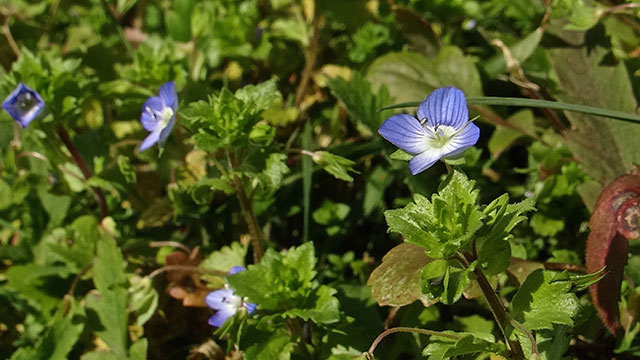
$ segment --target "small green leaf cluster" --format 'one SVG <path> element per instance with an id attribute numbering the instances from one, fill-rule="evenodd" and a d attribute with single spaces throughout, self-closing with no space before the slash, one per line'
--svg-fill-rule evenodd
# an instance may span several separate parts
<path id="1" fill-rule="evenodd" d="M 191 103 L 182 113 L 186 126 L 193 132 L 196 146 L 200 149 L 207 151 L 213 151 L 225 147 L 239 147 L 246 146 L 250 138 L 266 144 L 270 143 L 273 138 L 273 133 L 266 124 L 262 124 L 257 129 L 256 126 L 261 119 L 260 114 L 269 107 L 278 96 L 275 78 L 257 85 L 249 85 L 233 93 L 224 88 L 218 95 L 210 96 L 208 100 Z"/>
<path id="2" fill-rule="evenodd" d="M 314 325 L 304 325 L 321 327 L 338 322 L 340 318 L 339 302 L 335 296 L 336 290 L 329 286 L 320 284 L 315 280 L 316 274 L 316 259 L 313 244 L 307 243 L 297 247 L 292 247 L 282 254 L 269 249 L 258 265 L 249 265 L 247 270 L 227 277 L 229 285 L 237 295 L 246 297 L 249 302 L 256 303 L 261 314 L 257 329 L 252 331 L 268 331 L 272 333 L 272 337 L 266 343 L 256 344 L 251 337 L 256 333 L 247 333 L 243 340 L 248 345 L 247 352 L 251 354 L 257 351 L 256 346 L 269 348 L 273 346 L 280 351 L 289 352 L 294 348 L 285 346 L 290 340 L 291 334 L 284 330 L 288 327 L 294 329 L 293 337 L 304 337 L 301 326 L 307 322 Z"/>

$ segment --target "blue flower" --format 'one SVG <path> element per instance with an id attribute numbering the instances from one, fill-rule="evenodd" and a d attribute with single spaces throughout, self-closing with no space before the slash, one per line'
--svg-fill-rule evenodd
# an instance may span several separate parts
<path id="1" fill-rule="evenodd" d="M 26 128 L 43 110 L 45 106 L 44 102 L 39 94 L 34 90 L 25 85 L 24 83 L 20 82 L 16 88 L 4 101 L 2 105 L 5 111 L 19 123 L 21 127 Z"/>
<path id="2" fill-rule="evenodd" d="M 227 319 L 235 315 L 240 308 L 245 308 L 249 315 L 254 312 L 256 308 L 256 304 L 246 302 L 246 300 L 236 295 L 232 289 L 227 285 L 222 289 L 217 290 L 208 294 L 205 301 L 208 306 L 217 312 L 209 318 L 209 324 L 213 326 L 220 327 L 224 324 Z M 231 275 L 246 270 L 245 267 L 237 266 L 230 270 L 228 274 Z"/>
<path id="3" fill-rule="evenodd" d="M 162 85 L 159 91 L 159 96 L 153 96 L 147 99 L 142 109 L 141 122 L 143 126 L 150 134 L 145 138 L 140 146 L 139 151 L 144 151 L 156 143 L 164 144 L 173 128 L 178 104 L 177 94 L 174 81 L 170 81 Z"/>
<path id="4" fill-rule="evenodd" d="M 468 119 L 468 112 L 464 92 L 454 87 L 436 88 L 420 105 L 417 111 L 417 118 L 404 114 L 395 115 L 387 119 L 380 127 L 378 131 L 380 135 L 404 151 L 414 156 L 410 161 L 409 166 L 412 174 L 415 175 L 425 170 L 442 158 L 454 158 L 476 143 L 479 137 L 479 128 Z"/>

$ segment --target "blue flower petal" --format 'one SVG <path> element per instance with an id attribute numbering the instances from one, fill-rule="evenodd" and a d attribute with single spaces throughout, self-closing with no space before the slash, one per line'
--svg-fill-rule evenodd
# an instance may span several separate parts
<path id="1" fill-rule="evenodd" d="M 476 125 L 471 122 L 466 123 L 466 127 L 448 141 L 446 145 L 442 150 L 442 157 L 450 157 L 458 155 L 465 151 L 468 148 L 474 145 L 478 141 L 480 133 L 480 129 Z"/>
<path id="2" fill-rule="evenodd" d="M 409 161 L 409 165 L 412 175 L 416 175 L 432 166 L 436 162 L 441 158 L 441 152 L 436 149 L 430 149 L 414 157 Z"/>
<path id="3" fill-rule="evenodd" d="M 44 109 L 45 105 L 43 100 L 39 94 L 34 90 L 25 85 L 24 83 L 20 82 L 16 88 L 4 101 L 2 105 L 3 109 L 17 122 L 19 123 L 21 127 L 26 128 Z"/>
<path id="4" fill-rule="evenodd" d="M 228 275 L 232 275 L 246 270 L 246 268 L 242 266 L 234 266 L 229 270 Z"/>
<path id="5" fill-rule="evenodd" d="M 394 115 L 384 121 L 377 132 L 387 140 L 406 152 L 413 154 L 418 154 L 424 151 L 428 148 L 428 134 L 418 120 L 411 116 L 406 114 Z"/>
<path id="6" fill-rule="evenodd" d="M 163 111 L 166 106 L 162 98 L 158 96 L 150 96 L 145 102 L 142 108 L 142 112 L 148 112 L 152 114 L 156 114 L 156 112 L 159 116 Z"/>
<path id="7" fill-rule="evenodd" d="M 144 151 L 156 143 L 160 143 L 161 147 L 165 143 L 171 132 L 175 123 L 175 114 L 177 110 L 178 102 L 175 85 L 173 80 L 162 85 L 159 91 L 159 95 L 149 97 L 145 102 L 142 108 L 142 112 L 140 120 L 143 126 L 146 130 L 152 132 L 144 140 L 141 145 L 139 151 Z M 168 111 L 169 108 L 173 111 Z"/>
<path id="8" fill-rule="evenodd" d="M 165 105 L 171 107 L 174 112 L 177 110 L 178 101 L 177 100 L 177 94 L 175 85 L 174 81 L 169 81 L 161 86 L 159 93 L 160 97 Z"/>
<path id="9" fill-rule="evenodd" d="M 213 326 L 220 327 L 224 324 L 226 320 L 234 315 L 235 315 L 235 313 L 234 309 L 230 308 L 226 308 L 224 309 L 218 310 L 214 315 L 210 317 L 208 323 Z"/>
<path id="10" fill-rule="evenodd" d="M 418 119 L 422 119 L 427 118 L 431 126 L 440 125 L 445 125 L 460 128 L 468 122 L 468 110 L 464 93 L 460 90 L 454 87 L 446 87 L 434 90 L 420 105 L 417 112 Z"/>
<path id="11" fill-rule="evenodd" d="M 152 112 L 148 111 L 143 110 L 140 121 L 143 127 L 148 131 L 154 131 L 159 123 L 156 119 Z"/>
<path id="12" fill-rule="evenodd" d="M 244 305 L 250 315 L 251 314 L 256 310 L 257 305 L 253 303 L 244 302 L 246 303 Z"/>
<path id="13" fill-rule="evenodd" d="M 215 310 L 221 310 L 229 307 L 229 303 L 225 301 L 235 296 L 234 292 L 228 288 L 223 288 L 218 290 L 213 291 L 208 294 L 205 299 L 205 303 L 211 308 Z"/>
<path id="14" fill-rule="evenodd" d="M 139 148 L 139 152 L 145 151 L 160 140 L 162 129 L 157 129 L 153 131 L 144 139 Z"/>

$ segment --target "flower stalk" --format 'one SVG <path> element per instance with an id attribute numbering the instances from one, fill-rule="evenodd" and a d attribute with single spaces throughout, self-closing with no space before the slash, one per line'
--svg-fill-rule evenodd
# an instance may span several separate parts
<path id="1" fill-rule="evenodd" d="M 80 169 L 84 177 L 87 182 L 92 176 L 92 174 L 86 165 L 81 155 L 71 140 L 69 134 L 61 123 L 57 128 L 57 133 L 60 139 L 70 153 L 73 161 Z M 96 201 L 99 207 L 102 218 L 109 216 L 109 213 L 105 196 L 101 188 L 91 187 Z"/>
<path id="2" fill-rule="evenodd" d="M 511 320 L 502 302 L 479 266 L 474 268 L 474 273 L 476 276 L 476 280 L 486 300 L 502 334 L 511 351 L 511 355 L 516 359 L 525 359 L 525 357 L 520 343 L 516 340 L 510 340 L 505 329 L 511 324 Z M 465 254 L 464 257 L 459 258 L 463 266 L 468 267 L 471 259 L 474 256 L 470 254 Z"/>
<path id="3" fill-rule="evenodd" d="M 252 201 L 248 196 L 245 190 L 244 184 L 238 176 L 234 176 L 233 181 L 233 185 L 240 204 L 241 210 L 249 231 L 253 253 L 254 263 L 259 263 L 264 253 L 263 241 L 264 242 L 253 207 Z"/>

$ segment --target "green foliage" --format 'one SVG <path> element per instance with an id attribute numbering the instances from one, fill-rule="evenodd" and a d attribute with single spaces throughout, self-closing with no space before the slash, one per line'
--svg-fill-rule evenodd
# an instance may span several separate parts
<path id="1" fill-rule="evenodd" d="M 569 326 L 573 325 L 573 318 L 578 310 L 579 303 L 576 295 L 571 292 L 572 284 L 568 279 L 559 278 L 555 273 L 538 269 L 530 274 L 520 288 L 514 297 L 512 303 L 513 318 L 529 329 L 535 330 L 544 329 L 552 329 L 553 324 L 560 324 Z"/>
<path id="2" fill-rule="evenodd" d="M 373 92 L 370 83 L 361 73 L 357 72 L 352 75 L 351 83 L 349 83 L 341 77 L 337 77 L 333 78 L 329 81 L 329 85 L 333 93 L 344 105 L 350 115 L 350 119 L 355 122 L 355 125 L 359 132 L 366 136 L 371 136 L 388 116 L 390 111 L 377 111 L 382 107 L 388 105 L 391 101 L 389 94 L 385 86 L 381 86 L 377 93 Z"/>
<path id="3" fill-rule="evenodd" d="M 259 304 L 259 309 L 268 313 L 277 314 L 282 318 L 300 318 L 313 321 L 319 324 L 330 324 L 339 320 L 339 305 L 337 300 L 334 296 L 335 290 L 328 286 L 318 284 L 314 279 L 316 275 L 315 267 L 316 263 L 314 248 L 310 242 L 295 248 L 290 248 L 284 255 L 269 249 L 260 263 L 256 265 L 250 265 L 246 271 L 235 274 L 227 278 L 229 284 L 238 295 L 247 297 L 249 301 Z"/>
<path id="4" fill-rule="evenodd" d="M 478 353 L 486 353 L 503 354 L 505 351 L 504 346 L 493 342 L 494 340 L 491 336 L 487 339 L 482 337 L 475 336 L 474 334 L 459 334 L 462 336 L 456 341 L 446 338 L 433 337 L 431 343 L 423 350 L 423 355 L 428 357 L 431 360 L 437 360 L 454 358 L 457 356 Z"/>
<path id="5" fill-rule="evenodd" d="M 195 143 L 198 148 L 207 151 L 214 151 L 222 147 L 246 145 L 249 135 L 260 120 L 260 113 L 268 108 L 277 97 L 275 78 L 256 86 L 250 85 L 239 90 L 234 94 L 225 88 L 216 96 L 210 96 L 208 101 L 199 101 L 191 104 L 184 110 L 182 114 L 190 130 L 194 132 Z"/>
<path id="6" fill-rule="evenodd" d="M 0 108 L 0 359 L 144 359 L 148 358 L 363 359 L 375 338 L 389 327 L 429 329 L 441 335 L 389 334 L 373 351 L 379 359 L 534 358 L 533 340 L 542 359 L 579 359 L 592 352 L 603 358 L 640 356 L 637 308 L 640 296 L 640 256 L 632 239 L 616 309 L 622 325 L 614 338 L 604 329 L 587 290 L 607 275 L 607 268 L 593 274 L 582 274 L 591 210 L 606 183 L 640 165 L 637 124 L 594 116 L 615 110 L 630 114 L 637 112 L 640 37 L 635 3 L 594 0 L 502 0 L 370 1 L 366 0 L 66 1 L 0 0 L 3 25 L 0 47 L 0 101 L 6 98 L 21 81 L 43 97 L 46 111 L 23 130 Z M 381 123 L 397 111 L 412 113 L 416 108 L 391 104 L 422 101 L 436 87 L 457 86 L 470 98 L 468 110 L 482 131 L 477 145 L 457 159 L 438 164 L 418 176 L 410 176 L 406 162 L 413 156 L 394 148 L 376 134 Z M 139 121 L 142 105 L 168 81 L 175 81 L 179 101 L 175 124 L 163 150 L 138 151 L 147 132 Z M 243 307 L 218 330 L 208 325 L 207 293 L 226 286 L 258 308 L 251 314 Z M 587 116 L 553 100 L 602 108 Z M 231 268 L 240 264 L 249 270 L 226 277 Z M 515 98 L 501 104 L 481 95 Z"/>
<path id="7" fill-rule="evenodd" d="M 390 232 L 397 232 L 403 235 L 406 241 L 425 248 L 428 256 L 435 259 L 448 258 L 463 250 L 468 246 L 474 235 L 482 226 L 483 214 L 476 203 L 478 191 L 474 189 L 474 181 L 470 180 L 459 171 L 455 171 L 440 191 L 432 196 L 431 201 L 420 195 L 414 195 L 414 202 L 401 209 L 385 211 L 385 215 Z"/>

